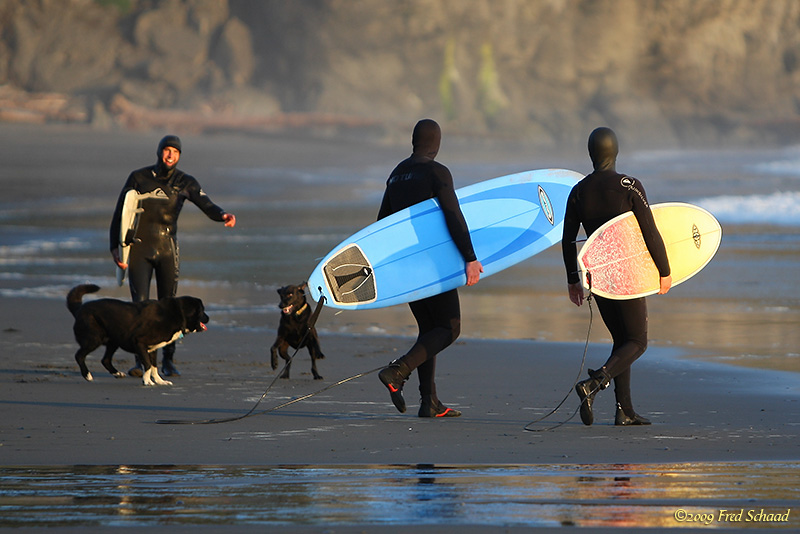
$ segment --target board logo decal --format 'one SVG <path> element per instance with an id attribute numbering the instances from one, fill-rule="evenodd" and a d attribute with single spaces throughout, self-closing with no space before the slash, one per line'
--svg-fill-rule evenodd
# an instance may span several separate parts
<path id="1" fill-rule="evenodd" d="M 554 213 L 552 205 L 550 199 L 540 184 L 538 187 L 538 193 L 540 205 L 547 219 L 551 225 L 554 225 Z"/>
<path id="2" fill-rule="evenodd" d="M 699 230 L 696 224 L 693 224 L 692 229 L 692 235 L 694 242 L 695 245 L 698 250 L 701 248 L 701 235 Z"/>

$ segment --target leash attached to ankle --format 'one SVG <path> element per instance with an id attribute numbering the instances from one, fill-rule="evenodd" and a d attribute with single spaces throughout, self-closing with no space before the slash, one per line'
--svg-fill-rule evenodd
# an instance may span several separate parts
<path id="1" fill-rule="evenodd" d="M 563 425 L 572 419 L 579 412 L 581 407 L 586 400 L 585 397 L 576 410 L 565 420 L 551 427 L 540 429 L 532 429 L 531 426 L 544 420 L 556 413 L 571 395 L 576 386 L 580 382 L 586 360 L 593 321 L 592 291 L 591 273 L 586 270 L 586 278 L 589 292 L 586 299 L 589 310 L 589 321 L 584 349 L 580 366 L 578 373 L 572 385 L 567 393 L 557 406 L 545 415 L 525 425 L 524 430 L 531 432 L 537 432 L 553 430 Z M 589 394 L 593 396 L 599 389 L 599 388 Z"/>

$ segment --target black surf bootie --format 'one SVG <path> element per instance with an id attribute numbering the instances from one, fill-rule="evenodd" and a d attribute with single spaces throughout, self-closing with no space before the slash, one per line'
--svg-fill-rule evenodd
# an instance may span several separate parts
<path id="1" fill-rule="evenodd" d="M 180 373 L 174 365 L 175 344 L 173 343 L 164 347 L 162 353 L 162 375 L 169 377 L 173 377 L 180 376 Z"/>
<path id="2" fill-rule="evenodd" d="M 162 362 L 162 374 L 165 376 L 170 377 L 180 376 L 180 373 L 174 365 L 172 358 L 167 359 L 166 356 Z"/>
<path id="3" fill-rule="evenodd" d="M 615 422 L 615 426 L 618 426 L 650 425 L 652 421 L 634 412 L 632 408 L 628 413 L 633 413 L 633 416 L 629 416 L 623 408 L 618 403 L 616 407 Z"/>
<path id="4" fill-rule="evenodd" d="M 597 392 L 607 387 L 610 382 L 610 378 L 602 367 L 601 369 L 596 371 L 589 369 L 590 378 L 576 384 L 575 389 L 581 401 L 580 408 L 580 416 L 584 425 L 591 425 L 594 421 L 592 404 Z"/>
<path id="5" fill-rule="evenodd" d="M 400 413 L 405 413 L 406 409 L 406 404 L 402 393 L 402 389 L 404 384 L 411 372 L 409 368 L 405 363 L 398 360 L 394 360 L 386 367 L 379 372 L 378 376 L 381 382 L 386 386 L 390 393 L 390 397 L 393 404 Z"/>
<path id="6" fill-rule="evenodd" d="M 438 399 L 435 400 L 423 397 L 421 400 L 421 404 L 419 409 L 418 416 L 422 418 L 432 418 L 437 417 L 441 418 L 448 417 L 458 417 L 462 415 L 461 411 L 447 407 L 441 403 Z"/>
<path id="7" fill-rule="evenodd" d="M 128 375 L 132 377 L 141 378 L 143 375 L 143 367 L 142 363 L 137 360 L 135 366 L 128 370 Z"/>

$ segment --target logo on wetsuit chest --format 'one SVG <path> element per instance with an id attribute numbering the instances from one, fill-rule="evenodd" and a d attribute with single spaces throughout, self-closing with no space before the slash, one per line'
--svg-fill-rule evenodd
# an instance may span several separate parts
<path id="1" fill-rule="evenodd" d="M 168 200 L 169 198 L 168 194 L 161 188 L 156 189 L 146 193 L 139 193 L 139 199 L 161 199 Z"/>

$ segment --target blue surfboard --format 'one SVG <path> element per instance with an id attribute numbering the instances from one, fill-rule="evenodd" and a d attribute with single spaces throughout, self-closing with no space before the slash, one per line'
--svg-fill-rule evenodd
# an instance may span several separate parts
<path id="1" fill-rule="evenodd" d="M 364 228 L 339 244 L 318 264 L 308 279 L 309 294 L 316 302 L 324 295 L 328 306 L 341 309 L 373 309 L 411 302 L 466 285 L 465 264 L 447 229 L 443 214 L 436 199 L 429 199 L 393 214 Z M 456 194 L 469 229 L 475 252 L 484 269 L 483 277 L 489 276 L 524 260 L 546 249 L 561 239 L 566 201 L 571 189 L 583 176 L 576 172 L 560 169 L 545 169 L 522 172 L 477 183 L 457 190 Z"/>

